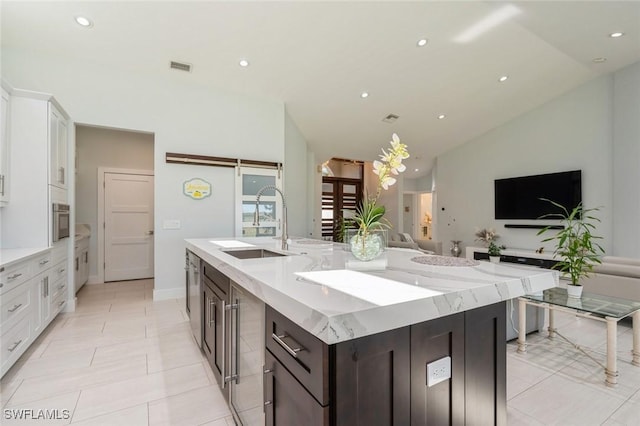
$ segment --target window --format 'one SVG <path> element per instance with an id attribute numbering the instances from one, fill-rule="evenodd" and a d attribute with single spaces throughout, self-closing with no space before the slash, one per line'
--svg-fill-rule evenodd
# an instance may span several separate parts
<path id="1" fill-rule="evenodd" d="M 236 175 L 236 198 L 237 202 L 236 209 L 236 237 L 274 237 L 281 234 L 282 214 L 282 201 L 280 195 L 274 190 L 267 190 L 263 192 L 260 198 L 259 213 L 260 223 L 259 227 L 254 226 L 254 218 L 256 207 L 256 200 L 258 192 L 265 186 L 271 185 L 281 188 L 282 182 L 280 170 L 259 168 L 241 167 L 239 175 Z"/>

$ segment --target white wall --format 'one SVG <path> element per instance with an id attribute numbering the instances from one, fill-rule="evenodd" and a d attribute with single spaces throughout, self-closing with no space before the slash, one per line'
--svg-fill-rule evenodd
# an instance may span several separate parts
<path id="1" fill-rule="evenodd" d="M 307 236 L 312 228 L 312 222 L 309 217 L 308 210 L 307 194 L 308 186 L 307 182 L 308 176 L 307 145 L 304 137 L 288 113 L 285 112 L 284 134 L 285 142 L 285 160 L 286 168 L 284 172 L 284 193 L 287 199 L 288 215 L 288 232 L 289 236 Z"/>
<path id="2" fill-rule="evenodd" d="M 614 74 L 614 94 L 613 117 L 614 128 L 613 137 L 613 248 L 612 255 L 640 258 L 640 63 L 636 63 Z"/>
<path id="3" fill-rule="evenodd" d="M 436 237 L 445 243 L 445 253 L 451 239 L 463 240 L 463 246 L 474 245 L 474 235 L 476 228 L 494 227 L 502 237 L 500 242 L 511 248 L 535 249 L 543 245 L 534 230 L 504 228 L 504 223 L 531 223 L 531 221 L 494 220 L 494 179 L 582 169 L 583 203 L 588 207 L 602 206 L 599 216 L 602 221 L 595 233 L 604 237 L 603 246 L 607 253 L 611 253 L 613 232 L 612 159 L 613 118 L 613 77 L 609 75 L 594 80 L 457 148 L 438 157 L 435 181 L 437 193 L 434 203 L 437 230 Z M 637 208 L 633 216 L 638 217 L 640 213 Z"/>
<path id="4" fill-rule="evenodd" d="M 89 252 L 90 276 L 97 276 L 97 232 L 98 228 L 97 219 L 98 167 L 147 170 L 153 170 L 154 164 L 153 134 L 83 126 L 76 126 L 76 154 L 77 158 L 76 181 L 76 223 L 88 224 L 91 229 Z"/>
<path id="5" fill-rule="evenodd" d="M 149 132 L 155 135 L 154 169 L 155 173 L 155 298 L 183 296 L 184 237 L 232 236 L 234 231 L 233 204 L 233 173 L 228 169 L 170 164 L 165 163 L 165 152 L 177 152 L 280 162 L 284 162 L 284 105 L 277 101 L 253 98 L 215 89 L 192 85 L 188 74 L 160 68 L 157 75 L 142 75 L 105 68 L 98 64 L 71 61 L 62 57 L 54 57 L 38 52 L 2 49 L 2 75 L 15 87 L 53 93 L 74 120 L 79 123 Z M 205 175 L 213 185 L 214 194 L 206 201 L 196 205 L 183 196 L 181 186 L 184 178 Z M 180 219 L 184 226 L 179 230 L 162 230 L 162 224 L 165 219 Z"/>

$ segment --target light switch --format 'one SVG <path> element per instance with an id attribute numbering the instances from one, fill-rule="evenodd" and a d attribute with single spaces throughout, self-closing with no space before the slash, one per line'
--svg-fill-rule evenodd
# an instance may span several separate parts
<path id="1" fill-rule="evenodd" d="M 431 387 L 439 383 L 451 378 L 451 357 L 448 356 L 427 364 L 427 386 Z"/>
<path id="2" fill-rule="evenodd" d="M 181 227 L 181 221 L 179 220 L 164 220 L 163 225 L 163 229 L 167 230 L 171 230 L 180 229 Z"/>

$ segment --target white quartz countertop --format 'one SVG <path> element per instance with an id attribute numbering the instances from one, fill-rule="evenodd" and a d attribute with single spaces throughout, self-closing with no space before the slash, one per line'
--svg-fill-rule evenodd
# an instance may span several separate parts
<path id="1" fill-rule="evenodd" d="M 38 255 L 45 252 L 50 249 L 47 247 L 42 247 L 38 248 L 22 248 L 0 249 L 0 266 L 6 267 L 15 262 L 25 260 L 30 257 Z"/>
<path id="2" fill-rule="evenodd" d="M 354 259 L 342 244 L 308 239 L 292 239 L 286 252 L 280 250 L 281 241 L 270 238 L 206 238 L 186 240 L 186 247 L 212 266 L 216 267 L 233 281 L 326 343 L 332 344 L 413 324 L 519 297 L 527 293 L 538 292 L 558 285 L 558 272 L 549 270 L 513 264 L 481 262 L 476 266 L 434 266 L 413 262 L 412 258 L 426 256 L 419 251 L 391 248 L 386 251 L 387 265 L 383 271 L 353 271 L 345 268 L 345 263 Z M 252 259 L 237 259 L 224 251 L 252 248 L 262 248 L 289 254 L 288 256 Z"/>

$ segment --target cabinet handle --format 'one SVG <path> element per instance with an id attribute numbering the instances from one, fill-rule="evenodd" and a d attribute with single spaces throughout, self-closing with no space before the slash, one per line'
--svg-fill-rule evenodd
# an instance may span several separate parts
<path id="1" fill-rule="evenodd" d="M 60 307 L 65 303 L 64 299 L 63 301 L 59 302 L 58 307 Z"/>
<path id="2" fill-rule="evenodd" d="M 62 269 L 59 269 L 58 273 L 60 274 L 64 273 L 66 269 L 64 268 L 60 268 Z"/>
<path id="3" fill-rule="evenodd" d="M 8 312 L 12 313 L 16 311 L 16 310 L 22 306 L 22 303 L 16 305 L 15 304 L 12 308 L 8 309 Z"/>
<path id="4" fill-rule="evenodd" d="M 23 273 L 17 273 L 13 275 L 12 275 L 6 278 L 9 280 L 13 280 L 23 275 L 21 274 Z"/>
<path id="5" fill-rule="evenodd" d="M 0 195 L 4 196 L 5 194 L 5 177 L 4 175 L 0 175 Z"/>
<path id="6" fill-rule="evenodd" d="M 84 263 L 88 263 L 88 252 L 83 253 L 85 254 L 85 258 Z"/>
<path id="7" fill-rule="evenodd" d="M 277 335 L 274 333 L 272 333 L 272 338 L 284 349 L 291 355 L 296 359 L 298 357 L 297 353 L 306 349 L 296 342 L 289 336 L 285 334 L 281 335 Z M 288 337 L 296 344 L 297 348 L 292 348 L 282 340 Z"/>
<path id="8" fill-rule="evenodd" d="M 221 332 L 222 336 L 221 338 L 222 346 L 221 353 L 223 354 L 223 358 L 221 364 L 221 368 L 222 388 L 226 387 L 227 380 L 226 375 L 226 370 L 225 355 L 227 350 L 226 345 L 227 345 L 226 338 L 226 307 L 224 299 L 220 299 L 221 305 Z"/>
<path id="9" fill-rule="evenodd" d="M 64 167 L 59 167 L 59 174 L 60 176 L 59 181 L 61 184 L 65 184 L 65 171 Z"/>
<path id="10" fill-rule="evenodd" d="M 49 263 L 49 260 L 43 260 L 39 262 L 39 265 L 42 266 L 47 265 L 45 264 Z"/>
<path id="11" fill-rule="evenodd" d="M 238 319 L 239 311 L 239 305 L 237 298 L 235 303 L 224 306 L 224 311 L 222 312 L 236 310 L 235 333 L 232 329 L 231 343 L 230 360 L 230 370 L 233 370 L 234 365 L 232 362 L 235 358 L 235 372 L 232 371 L 230 375 L 225 377 L 223 381 L 225 382 L 235 381 L 236 384 L 238 384 L 239 377 L 238 366 L 238 338 L 239 330 L 238 332 L 239 323 Z M 235 344 L 233 343 L 235 340 Z M 224 339 L 224 333 L 223 336 Z"/>
<path id="12" fill-rule="evenodd" d="M 10 348 L 8 348 L 9 353 L 10 352 L 13 352 L 20 344 L 22 341 L 22 339 L 17 342 L 14 342 L 13 346 Z"/>
<path id="13" fill-rule="evenodd" d="M 268 374 L 273 372 L 275 370 L 271 369 L 264 369 L 263 372 L 263 374 Z"/>
<path id="14" fill-rule="evenodd" d="M 208 322 L 208 326 L 211 327 L 213 323 L 214 325 L 215 323 L 215 314 L 213 310 L 212 310 L 216 303 L 216 302 L 212 300 L 212 301 L 209 302 L 209 316 L 210 318 Z"/>
<path id="15" fill-rule="evenodd" d="M 270 400 L 264 402 L 264 406 L 268 406 L 273 404 L 274 403 Z"/>

